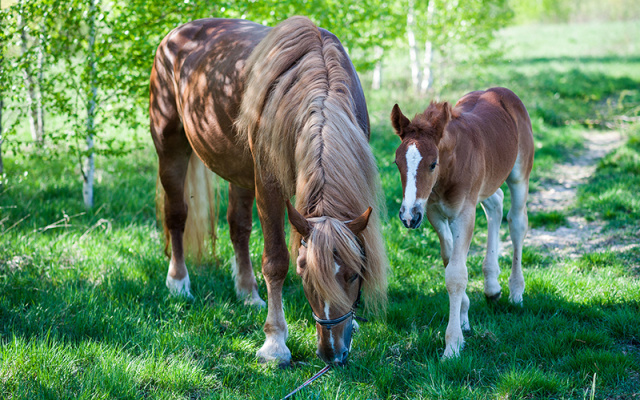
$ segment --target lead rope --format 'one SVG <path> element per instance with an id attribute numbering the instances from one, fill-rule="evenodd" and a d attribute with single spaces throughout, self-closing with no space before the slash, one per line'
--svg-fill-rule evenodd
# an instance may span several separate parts
<path id="1" fill-rule="evenodd" d="M 310 384 L 328 371 L 331 367 L 331 365 L 327 364 L 326 366 L 317 373 L 302 384 L 286 396 L 281 399 L 285 400 L 290 398 L 296 393 L 302 389 Z"/>

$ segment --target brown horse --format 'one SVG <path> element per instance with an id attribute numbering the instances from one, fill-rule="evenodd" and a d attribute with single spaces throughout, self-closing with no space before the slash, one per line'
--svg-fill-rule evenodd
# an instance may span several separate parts
<path id="1" fill-rule="evenodd" d="M 355 69 L 336 36 L 315 26 L 307 18 L 293 17 L 272 28 L 244 20 L 204 19 L 185 24 L 169 33 L 158 48 L 151 76 L 150 118 L 151 131 L 159 158 L 159 178 L 164 189 L 164 222 L 172 249 L 166 284 L 172 292 L 190 296 L 190 283 L 185 261 L 183 242 L 188 207 L 185 200 L 200 199 L 207 186 L 190 176 L 203 176 L 204 166 L 229 182 L 229 204 L 227 216 L 235 255 L 234 274 L 237 294 L 251 304 L 265 305 L 259 295 L 249 255 L 249 238 L 252 226 L 252 206 L 255 199 L 264 237 L 262 268 L 268 295 L 268 312 L 264 328 L 266 340 L 257 353 L 260 360 L 288 364 L 292 356 L 285 343 L 288 331 L 283 310 L 282 290 L 289 263 L 284 227 L 285 207 L 289 204 L 289 218 L 293 226 L 291 246 L 297 257 L 297 270 L 317 322 L 318 356 L 328 363 L 345 363 L 350 349 L 354 312 L 361 286 L 371 310 L 383 308 L 386 300 L 386 278 L 387 262 L 380 230 L 379 216 L 368 208 L 378 203 L 380 186 L 376 164 L 368 144 L 369 120 L 363 92 Z M 191 206 L 189 221 L 202 220 L 203 207 Z M 287 200 L 295 195 L 298 212 Z M 209 208 L 208 200 L 195 202 Z M 196 234 L 199 246 L 204 235 Z"/>
<path id="2" fill-rule="evenodd" d="M 392 126 L 402 142 L 396 152 L 396 163 L 401 175 L 403 194 L 400 218 L 407 228 L 419 228 L 425 213 L 438 234 L 441 246 L 441 254 L 445 267 L 445 281 L 450 300 L 449 320 L 446 332 L 445 358 L 457 355 L 464 343 L 462 330 L 470 329 L 468 316 L 469 300 L 465 292 L 468 279 L 466 261 L 474 226 L 477 202 L 481 203 L 488 219 L 488 236 L 487 251 L 483 266 L 484 278 L 484 292 L 488 299 L 498 300 L 502 292 L 498 281 L 499 229 L 502 216 L 503 191 L 499 188 L 505 180 L 511 193 L 511 207 L 507 217 L 514 251 L 511 275 L 509 279 L 510 301 L 521 305 L 525 285 L 521 263 L 523 242 L 528 222 L 526 206 L 530 173 L 533 165 L 534 149 L 531 122 L 523 103 L 513 92 L 504 88 L 492 88 L 485 91 L 476 91 L 463 96 L 452 109 L 448 102 L 430 104 L 424 113 L 416 115 L 412 121 L 407 120 L 396 103 L 391 114 Z"/>

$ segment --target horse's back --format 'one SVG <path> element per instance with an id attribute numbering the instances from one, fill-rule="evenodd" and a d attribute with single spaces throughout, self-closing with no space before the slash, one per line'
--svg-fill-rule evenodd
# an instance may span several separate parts
<path id="1" fill-rule="evenodd" d="M 171 31 L 163 40 L 157 49 L 152 76 L 152 99 L 173 105 L 177 112 L 172 117 L 178 119 L 192 148 L 209 168 L 230 182 L 249 188 L 253 187 L 253 174 L 251 160 L 244 147 L 238 144 L 233 123 L 238 113 L 244 86 L 244 64 L 254 48 L 266 34 L 270 28 L 246 20 L 214 19 L 201 19 L 184 24 Z"/>
<path id="2" fill-rule="evenodd" d="M 526 170 L 526 176 L 531 169 L 533 161 L 533 140 L 530 120 L 524 104 L 512 91 L 506 88 L 497 87 L 482 91 L 476 91 L 469 93 L 461 98 L 454 107 L 452 123 L 449 128 L 457 131 L 457 135 L 467 137 L 469 145 L 468 152 L 482 152 L 486 174 L 485 179 L 486 183 L 482 188 L 481 198 L 491 195 L 510 174 L 516 164 L 519 163 L 521 169 Z"/>

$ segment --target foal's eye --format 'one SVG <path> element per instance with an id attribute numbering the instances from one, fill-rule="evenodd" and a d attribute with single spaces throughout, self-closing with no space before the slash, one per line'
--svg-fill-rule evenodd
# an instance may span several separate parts
<path id="1" fill-rule="evenodd" d="M 431 164 L 430 165 L 430 170 L 432 171 L 436 168 L 437 164 L 437 161 L 435 161 Z"/>
<path id="2" fill-rule="evenodd" d="M 358 278 L 358 274 L 356 273 L 355 273 L 349 278 L 348 282 L 351 283 L 352 283 Z"/>

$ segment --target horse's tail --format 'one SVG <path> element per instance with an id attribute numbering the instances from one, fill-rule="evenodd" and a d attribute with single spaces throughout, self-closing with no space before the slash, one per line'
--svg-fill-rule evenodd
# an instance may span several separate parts
<path id="1" fill-rule="evenodd" d="M 197 262 L 208 256 L 215 257 L 216 228 L 217 224 L 219 195 L 218 186 L 218 177 L 208 169 L 195 153 L 192 153 L 189 162 L 184 191 L 185 199 L 188 208 L 188 212 L 183 239 L 185 256 Z M 156 207 L 157 219 L 162 222 L 164 230 L 165 248 L 165 254 L 170 257 L 170 235 L 164 219 L 164 213 L 165 193 L 158 176 L 156 187 Z"/>

